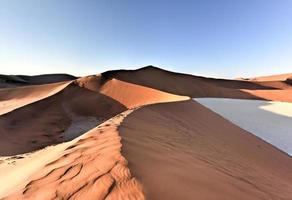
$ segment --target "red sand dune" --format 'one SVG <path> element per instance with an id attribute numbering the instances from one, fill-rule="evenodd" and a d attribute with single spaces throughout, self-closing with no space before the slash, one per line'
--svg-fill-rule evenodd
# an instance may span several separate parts
<path id="1" fill-rule="evenodd" d="M 288 73 L 284 74 L 273 75 L 267 76 L 263 76 L 251 78 L 249 78 L 249 80 L 256 81 L 285 81 L 287 78 L 292 77 L 292 73 Z"/>
<path id="2" fill-rule="evenodd" d="M 0 90 L 0 155 L 11 156 L 0 158 L 0 198 L 11 199 L 186 199 L 292 199 L 292 159 L 272 146 L 234 125 L 196 102 L 188 101 L 189 97 L 221 97 L 291 101 L 291 85 L 286 81 L 246 81 L 214 79 L 170 72 L 153 67 L 147 67 L 132 71 L 126 70 L 110 71 L 97 75 L 84 77 L 68 82 Z M 46 146 L 50 146 L 40 151 L 32 152 Z M 93 124 L 86 123 L 93 119 Z M 66 138 L 66 133 L 72 136 Z M 28 154 L 15 156 L 20 153 Z"/>
<path id="3" fill-rule="evenodd" d="M 113 78 L 105 81 L 101 75 L 94 76 L 90 76 L 78 79 L 76 82 L 80 87 L 83 87 L 93 91 L 99 92 L 114 99 L 122 104 L 128 108 L 133 108 L 135 107 L 149 104 L 162 102 L 177 101 L 189 99 L 189 97 L 175 95 L 157 90 L 151 88 L 138 85 L 118 80 Z"/>
<path id="4" fill-rule="evenodd" d="M 70 81 L 76 79 L 77 77 L 67 74 L 47 74 L 31 76 L 23 75 L 4 75 L 0 74 L 0 88 L 7 88 L 32 85 L 37 85 L 53 83 L 59 82 Z"/>
<path id="5" fill-rule="evenodd" d="M 0 115 L 10 112 L 18 108 L 32 103 L 48 97 L 53 95 L 59 92 L 68 86 L 71 82 L 72 81 L 67 81 L 69 82 L 64 82 L 49 84 L 43 85 L 31 86 L 12 88 L 0 89 Z"/>
<path id="6" fill-rule="evenodd" d="M 46 146 L 66 141 L 62 133 L 69 127 L 74 116 L 95 117 L 101 122 L 112 117 L 126 109 L 127 108 L 111 98 L 99 93 L 82 88 L 74 84 L 71 84 L 61 91 L 54 95 L 22 107 L 12 112 L 0 116 L 0 133 L 1 137 L 0 144 L 0 155 L 13 155 L 21 153 L 25 153 L 42 148 Z M 30 99 L 35 98 L 34 93 L 39 94 L 36 89 L 29 93 L 31 95 Z M 27 103 L 27 97 L 26 96 L 22 98 L 22 102 Z M 45 87 L 44 85 L 42 92 L 45 93 Z"/>
<path id="7" fill-rule="evenodd" d="M 194 97 L 214 97 L 248 99 L 277 99 L 278 92 L 273 92 L 279 90 L 283 90 L 287 97 L 281 100 L 291 102 L 291 92 L 292 86 L 285 81 L 273 81 L 265 82 L 267 81 L 260 82 L 236 80 L 231 80 L 208 78 L 185 74 L 175 73 L 150 66 L 136 70 L 123 70 L 109 71 L 102 74 L 104 81 L 109 80 L 113 78 L 124 81 L 145 86 L 170 93 L 180 95 Z M 261 91 L 271 91 L 267 95 L 263 92 L 264 95 L 258 95 L 258 92 L 253 93 L 254 90 Z"/>
<path id="8" fill-rule="evenodd" d="M 117 127 L 123 119 L 127 112 L 110 120 L 85 134 L 66 149 L 52 161 L 49 163 L 44 163 L 44 166 L 25 181 L 21 190 L 9 195 L 5 200 L 28 199 L 40 199 L 44 200 L 55 199 L 138 199 L 144 199 L 142 187 L 138 181 L 132 177 L 130 172 L 127 166 L 127 162 L 121 154 L 121 145 Z"/>
<path id="9" fill-rule="evenodd" d="M 179 101 L 189 99 L 189 97 L 179 96 L 145 87 L 125 82 L 115 79 L 111 79 L 111 80 L 107 82 L 100 88 L 100 92 L 105 95 L 109 96 L 114 99 L 126 106 L 128 108 L 134 108 L 139 106 L 151 104 L 156 103 L 164 102 Z"/>
<path id="10" fill-rule="evenodd" d="M 122 153 L 128 160 L 130 169 L 135 177 L 140 180 L 145 189 L 146 199 L 267 199 L 292 199 L 292 158 L 249 133 L 243 130 L 199 104 L 191 101 L 178 102 L 147 106 L 134 112 L 127 117 L 119 128 L 123 146 Z"/>

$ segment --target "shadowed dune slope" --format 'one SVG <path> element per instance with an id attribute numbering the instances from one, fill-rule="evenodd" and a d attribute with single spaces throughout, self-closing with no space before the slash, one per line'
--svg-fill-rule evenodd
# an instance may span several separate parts
<path id="1" fill-rule="evenodd" d="M 143 185 L 147 199 L 225 199 L 258 199 L 277 199 L 288 200 L 292 198 L 292 161 L 290 157 L 257 137 L 243 130 L 201 105 L 191 100 L 187 101 L 158 104 L 144 107 L 130 114 L 123 122 L 119 129 L 122 140 L 122 153 L 128 161 L 132 173 Z"/>
<path id="2" fill-rule="evenodd" d="M 126 110 L 126 107 L 109 97 L 97 92 L 95 92 L 82 88 L 75 84 L 71 84 L 64 89 L 56 94 L 41 100 L 22 107 L 9 113 L 0 116 L 0 133 L 1 137 L 0 144 L 0 155 L 13 155 L 28 152 L 42 148 L 46 146 L 66 141 L 66 138 L 72 139 L 72 137 L 67 137 L 65 134 L 67 129 L 76 121 L 75 118 L 80 119 L 81 116 L 85 121 L 89 119 L 83 117 L 94 117 L 97 123 L 108 119 L 125 110 Z M 77 133 L 74 134 L 78 136 L 84 132 Z M 32 91 L 37 93 L 38 90 Z"/>
<path id="3" fill-rule="evenodd" d="M 0 73 L 0 88 L 14 87 L 32 85 L 37 85 L 53 83 L 67 81 L 73 80 L 77 78 L 77 77 L 67 74 L 47 74 L 31 76 L 23 75 L 1 75 Z"/>
<path id="4" fill-rule="evenodd" d="M 102 73 L 101 84 L 113 78 L 124 81 L 144 86 L 163 91 L 174 94 L 187 96 L 194 97 L 216 97 L 247 99 L 268 99 L 268 96 L 257 96 L 257 93 L 247 92 L 245 91 L 262 90 L 271 90 L 273 95 L 277 95 L 277 93 L 274 94 L 273 91 L 280 89 L 291 89 L 291 85 L 287 84 L 285 81 L 275 82 L 259 82 L 236 80 L 231 80 L 208 78 L 190 75 L 186 74 L 176 73 L 164 70 L 152 66 L 148 66 L 137 70 L 123 70 L 109 71 Z"/>
<path id="5" fill-rule="evenodd" d="M 118 133 L 117 128 L 126 115 L 132 111 L 127 111 L 111 119 L 71 142 L 69 146 L 62 152 L 58 154 L 48 163 L 41 163 L 41 169 L 39 169 L 20 184 L 22 187 L 16 191 L 14 188 L 10 188 L 10 194 L 4 198 L 5 200 L 36 199 L 48 200 L 55 199 L 85 199 L 89 200 L 98 199 L 114 200 L 119 199 L 136 199 L 143 200 L 144 197 L 141 185 L 131 174 L 125 159 L 121 154 L 121 139 Z M 43 162 L 37 156 L 37 162 Z M 23 169 L 24 173 L 32 169 Z M 45 153 L 50 154 L 50 152 L 45 152 Z"/>

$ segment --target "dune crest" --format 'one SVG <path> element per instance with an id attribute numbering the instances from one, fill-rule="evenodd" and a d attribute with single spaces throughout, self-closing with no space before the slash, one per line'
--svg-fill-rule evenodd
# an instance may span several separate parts
<path id="1" fill-rule="evenodd" d="M 285 81 L 260 81 L 238 80 L 219 79 L 196 76 L 188 74 L 177 73 L 150 66 L 149 66 L 135 70 L 115 70 L 102 73 L 102 76 L 104 80 L 116 79 L 135 84 L 178 95 L 187 96 L 194 98 L 206 97 L 223 98 L 251 99 L 268 100 L 275 99 L 283 101 L 292 102 L 291 97 L 291 93 L 292 85 Z"/>
<path id="2" fill-rule="evenodd" d="M 150 88 L 137 85 L 129 83 L 115 79 L 112 79 L 108 81 L 101 87 L 100 92 L 105 95 L 109 96 L 114 99 L 126 106 L 128 108 L 134 108 L 139 106 L 151 104 L 156 103 L 176 101 L 180 101 L 189 99 L 189 97 L 175 95 L 157 90 Z"/>
<path id="3" fill-rule="evenodd" d="M 56 155 L 56 159 L 48 163 L 43 163 L 42 169 L 38 170 L 33 176 L 26 180 L 23 188 L 19 191 L 13 192 L 8 196 L 2 200 L 15 199 L 101 199 L 144 199 L 142 188 L 140 184 L 131 174 L 127 166 L 127 162 L 121 154 L 121 143 L 117 128 L 126 115 L 133 111 L 129 110 L 120 114 L 88 132 L 80 137 L 75 139 L 61 154 Z"/>

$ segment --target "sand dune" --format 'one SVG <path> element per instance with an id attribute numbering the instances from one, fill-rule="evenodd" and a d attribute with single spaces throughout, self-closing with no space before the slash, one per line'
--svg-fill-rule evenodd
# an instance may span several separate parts
<path id="1" fill-rule="evenodd" d="M 132 113 L 124 120 L 120 129 L 123 144 L 122 153 L 129 162 L 129 166 L 133 174 L 141 182 L 145 189 L 146 199 L 267 199 L 292 199 L 292 161 L 290 157 L 249 133 L 243 130 L 197 103 L 192 101 L 185 101 L 147 106 Z"/>
<path id="2" fill-rule="evenodd" d="M 33 85 L 37 85 L 53 83 L 60 82 L 68 81 L 76 79 L 77 77 L 67 74 L 48 74 L 31 76 L 23 75 L 1 75 L 0 73 L 0 88 L 7 88 L 23 86 Z"/>
<path id="3" fill-rule="evenodd" d="M 82 136 L 68 143 L 62 144 L 35 155 L 18 165 L 22 165 L 22 173 L 15 176 L 15 170 L 20 170 L 17 168 L 6 172 L 4 179 L 0 179 L 1 185 L 5 184 L 6 188 L 0 190 L 0 197 L 6 196 L 8 190 L 9 196 L 2 199 L 40 199 L 44 200 L 49 199 L 144 199 L 142 188 L 138 181 L 132 176 L 127 166 L 127 162 L 120 152 L 121 148 L 120 138 L 118 133 L 117 128 L 125 116 L 132 111 L 127 111 L 91 130 Z M 48 159 L 43 159 L 47 156 L 51 157 Z M 18 181 L 24 178 L 23 182 Z M 18 182 L 17 186 L 14 181 Z"/>
<path id="4" fill-rule="evenodd" d="M 81 78 L 75 81 L 79 86 L 97 92 L 99 92 L 114 99 L 122 104 L 128 108 L 132 108 L 144 105 L 155 103 L 164 102 L 177 101 L 189 99 L 189 97 L 176 95 L 164 92 L 147 87 L 142 86 L 115 79 L 116 78 L 110 79 L 106 79 L 101 75 L 94 76 L 90 76 Z"/>
<path id="5" fill-rule="evenodd" d="M 93 122 L 100 123 L 127 109 L 118 102 L 102 94 L 85 89 L 74 84 L 68 85 L 66 88 L 51 96 L 41 100 L 22 107 L 4 115 L 0 116 L 0 133 L 1 137 L 0 144 L 0 155 L 13 155 L 21 153 L 25 153 L 42 148 L 46 146 L 63 142 L 78 136 L 93 127 L 92 126 L 88 127 L 87 121 L 95 119 Z M 85 127 L 80 129 L 75 129 L 81 126 L 80 119 L 85 119 Z M 26 96 L 21 102 L 28 102 Z M 27 93 L 34 97 L 33 93 Z M 32 90 L 37 93 L 38 90 Z M 72 127 L 76 127 L 72 131 Z"/>
<path id="6" fill-rule="evenodd" d="M 51 96 L 59 92 L 69 85 L 72 82 L 71 81 L 65 82 L 51 84 L 34 86 L 30 86 L 18 88 L 16 88 L 0 89 L 0 115 L 2 115 L 16 109 L 21 107 Z"/>
<path id="7" fill-rule="evenodd" d="M 179 95 L 188 96 L 196 98 L 203 97 L 231 98 L 244 99 L 265 99 L 270 100 L 272 95 L 274 99 L 278 99 L 277 96 L 280 95 L 280 99 L 284 101 L 291 102 L 291 92 L 292 86 L 285 81 L 268 81 L 270 82 L 262 81 L 254 81 L 232 80 L 209 78 L 202 77 L 185 74 L 176 73 L 160 69 L 152 66 L 148 66 L 137 70 L 123 70 L 109 71 L 102 74 L 104 80 L 115 78 L 124 81 L 152 88 L 174 94 Z M 281 95 L 284 93 L 286 97 Z"/>
<path id="8" fill-rule="evenodd" d="M 273 101 L 291 102 L 292 102 L 292 90 L 291 89 L 287 90 L 241 90 L 252 95 L 259 97 L 259 99 L 263 99 Z"/>
<path id="9" fill-rule="evenodd" d="M 163 92 L 149 88 L 129 83 L 115 79 L 111 79 L 111 80 L 107 82 L 100 88 L 100 92 L 105 95 L 109 96 L 114 99 L 121 103 L 128 108 L 134 108 L 139 106 L 151 104 L 155 103 L 166 102 L 186 100 L 190 97 L 174 95 L 169 93 Z"/>
<path id="10" fill-rule="evenodd" d="M 249 78 L 249 80 L 258 81 L 285 81 L 287 78 L 292 77 L 292 73 L 288 73 L 284 74 L 273 75 L 267 76 L 263 76 L 251 78 Z"/>
<path id="11" fill-rule="evenodd" d="M 190 97 L 207 97 L 253 99 L 268 99 L 292 102 L 291 95 L 292 87 L 288 80 L 255 81 L 214 79 L 170 72 L 151 66 L 136 70 L 116 70 L 59 83 L 4 89 L 0 89 L 0 198 L 7 199 L 206 199 L 275 199 L 291 200 L 292 195 L 292 161 L 290 157 L 273 146 L 226 120 L 217 114 L 190 99 Z M 52 80 L 50 76 L 39 76 L 30 79 L 24 76 L 15 76 L 12 81 L 34 84 L 42 84 Z"/>

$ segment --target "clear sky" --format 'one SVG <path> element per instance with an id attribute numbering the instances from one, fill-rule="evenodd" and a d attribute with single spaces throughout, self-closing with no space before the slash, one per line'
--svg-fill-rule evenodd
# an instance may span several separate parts
<path id="1" fill-rule="evenodd" d="M 147 65 L 154 65 L 171 70 L 201 75 L 223 77 L 232 77 L 263 75 L 292 72 L 292 0 L 157 0 L 114 0 L 0 0 L 0 74 L 35 74 L 64 72 L 79 75 L 95 74 L 110 69 L 124 68 L 128 69 L 141 67 Z"/>

